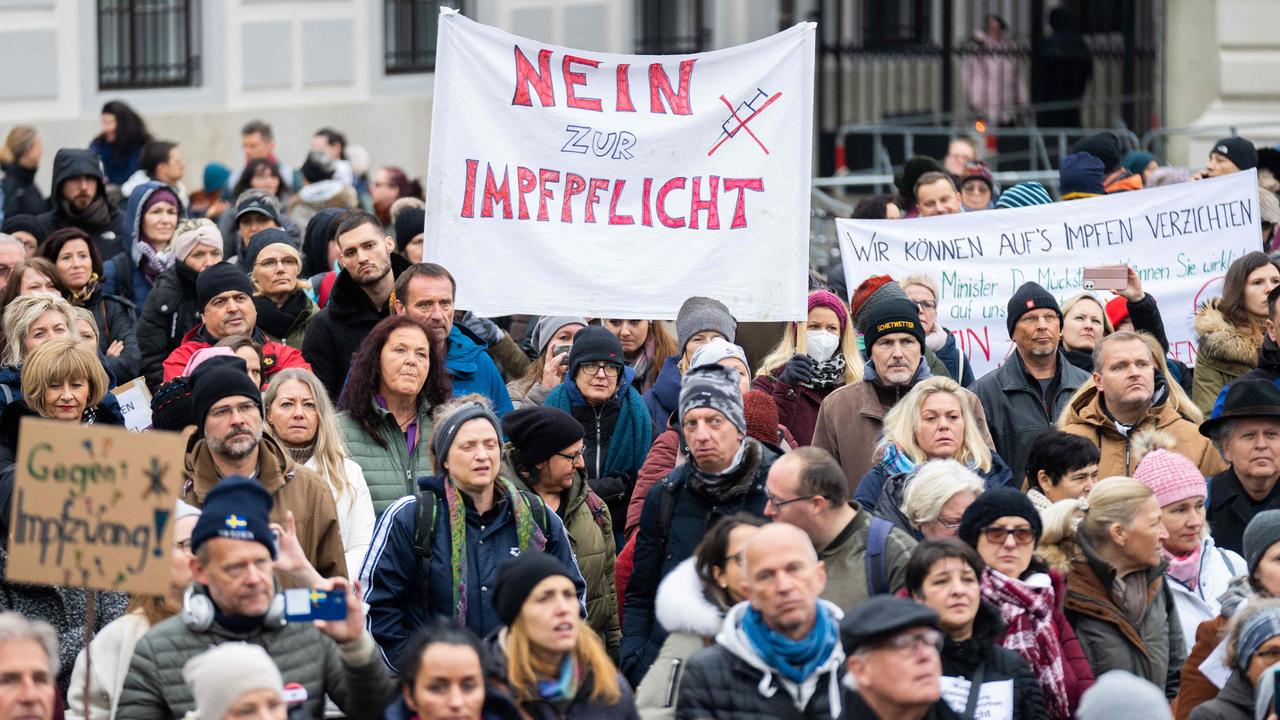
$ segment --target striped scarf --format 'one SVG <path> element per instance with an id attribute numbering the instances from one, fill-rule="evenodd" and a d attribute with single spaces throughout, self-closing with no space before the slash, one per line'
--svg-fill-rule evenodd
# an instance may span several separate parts
<path id="1" fill-rule="evenodd" d="M 445 496 L 449 517 L 453 602 L 456 619 L 466 622 L 468 610 L 466 580 L 467 556 L 467 537 L 466 508 L 451 478 L 444 484 Z M 505 494 L 510 503 L 516 526 L 518 543 L 521 553 L 531 547 L 536 551 L 543 551 L 547 539 L 535 520 L 530 504 L 508 479 L 500 477 L 496 481 L 497 489 Z"/>

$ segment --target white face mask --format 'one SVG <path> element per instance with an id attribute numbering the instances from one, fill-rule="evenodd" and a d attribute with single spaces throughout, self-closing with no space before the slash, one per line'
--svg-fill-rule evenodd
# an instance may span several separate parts
<path id="1" fill-rule="evenodd" d="M 834 355 L 839 345 L 840 339 L 838 335 L 824 330 L 810 330 L 806 332 L 807 354 L 814 360 L 820 363 L 827 361 Z"/>

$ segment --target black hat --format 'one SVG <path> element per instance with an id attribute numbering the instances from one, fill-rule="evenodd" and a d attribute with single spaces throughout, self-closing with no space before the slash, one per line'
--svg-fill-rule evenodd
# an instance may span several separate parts
<path id="1" fill-rule="evenodd" d="M 944 166 L 937 160 L 931 157 L 918 155 L 909 159 L 904 163 L 902 173 L 895 181 L 895 185 L 901 196 L 914 205 L 915 199 L 914 188 L 919 178 L 929 172 L 945 172 Z"/>
<path id="2" fill-rule="evenodd" d="M 206 417 L 213 404 L 225 398 L 237 396 L 246 397 L 255 402 L 261 412 L 262 402 L 260 390 L 248 374 L 246 365 L 243 359 L 236 356 L 219 356 L 210 358 L 199 365 L 193 373 L 190 380 L 192 387 L 192 420 L 197 427 L 197 433 L 202 434 Z"/>
<path id="3" fill-rule="evenodd" d="M 0 232 L 11 234 L 22 231 L 30 234 L 36 238 L 37 244 L 42 243 L 45 237 L 45 230 L 35 215 L 10 215 L 4 218 L 3 224 L 0 228 Z"/>
<path id="4" fill-rule="evenodd" d="M 264 192 L 262 193 L 253 193 L 239 202 L 236 207 L 236 221 L 248 213 L 257 213 L 265 216 L 278 224 L 282 224 L 276 200 Z"/>
<path id="5" fill-rule="evenodd" d="M 206 496 L 200 517 L 193 530 L 191 538 L 191 549 L 193 553 L 206 541 L 216 537 L 260 543 L 268 548 L 273 559 L 277 556 L 275 538 L 269 526 L 269 516 L 272 505 L 272 497 L 258 481 L 241 476 L 229 476 L 222 479 Z"/>
<path id="6" fill-rule="evenodd" d="M 887 638 L 901 631 L 917 627 L 939 628 L 939 618 L 937 613 L 929 607 L 908 599 L 884 594 L 872 596 L 852 608 L 840 622 L 840 637 L 845 654 L 850 655 L 868 643 Z"/>
<path id="7" fill-rule="evenodd" d="M 198 306 L 202 312 L 207 303 L 215 297 L 225 292 L 239 290 L 252 297 L 253 291 L 250 280 L 244 269 L 237 265 L 224 261 L 210 266 L 200 272 L 197 278 L 197 298 Z"/>
<path id="8" fill-rule="evenodd" d="M 569 355 L 569 369 L 568 378 L 574 378 L 581 364 L 586 362 L 607 361 L 621 366 L 625 365 L 622 346 L 618 340 L 610 331 L 600 326 L 589 326 L 580 331 L 575 337 Z"/>
<path id="9" fill-rule="evenodd" d="M 1249 380 L 1234 383 L 1228 386 L 1220 412 L 1200 425 L 1200 434 L 1213 439 L 1223 424 L 1233 419 L 1248 418 L 1274 418 L 1280 421 L 1280 390 L 1275 383 L 1265 380 Z"/>
<path id="10" fill-rule="evenodd" d="M 1054 296 L 1035 282 L 1027 282 L 1018 288 L 1008 302 L 1006 322 L 1008 332 L 1011 337 L 1017 322 L 1025 313 L 1039 309 L 1052 309 L 1058 316 L 1061 323 L 1062 317 L 1062 312 Z"/>
<path id="11" fill-rule="evenodd" d="M 925 333 L 919 317 L 919 311 L 915 303 L 905 298 L 891 297 L 883 300 L 867 303 L 861 310 L 859 316 L 862 321 L 861 330 L 867 351 L 882 337 L 896 333 L 905 333 L 914 336 L 918 341 L 923 352 L 925 344 Z"/>
<path id="12" fill-rule="evenodd" d="M 1211 149 L 1210 154 L 1216 153 L 1224 156 L 1241 170 L 1247 170 L 1258 166 L 1258 153 L 1253 143 L 1242 137 L 1234 136 L 1218 140 Z"/>
<path id="13" fill-rule="evenodd" d="M 186 377 L 178 377 L 158 387 L 151 401 L 152 419 L 152 428 L 156 430 L 173 431 L 180 431 L 193 424 L 193 398 L 190 379 Z"/>
<path id="14" fill-rule="evenodd" d="M 506 414 L 502 420 L 502 428 L 512 444 L 519 452 L 522 460 L 529 465 L 543 462 L 584 438 L 584 426 L 570 414 L 557 408 L 546 406 L 528 406 Z"/>
<path id="15" fill-rule="evenodd" d="M 978 536 L 982 530 L 1001 517 L 1022 517 L 1030 523 L 1034 536 L 1035 542 L 1039 542 L 1043 529 L 1042 521 L 1039 513 L 1028 497 L 1019 491 L 1009 487 L 996 487 L 981 493 L 963 513 L 957 533 L 960 539 L 976 549 Z"/>
<path id="16" fill-rule="evenodd" d="M 493 603 L 499 618 L 505 626 L 509 626 L 516 620 L 525 601 L 536 586 L 544 579 L 557 575 L 572 579 L 569 568 L 558 558 L 545 552 L 527 551 L 514 558 L 506 560 L 500 567 L 493 586 Z"/>
<path id="17" fill-rule="evenodd" d="M 254 234 L 249 240 L 242 258 L 242 267 L 245 273 L 251 273 L 256 263 L 256 257 L 263 249 L 276 244 L 283 244 L 293 249 L 301 257 L 300 251 L 294 240 L 285 230 L 278 228 L 266 228 Z"/>
<path id="18" fill-rule="evenodd" d="M 1104 173 L 1110 173 L 1120 166 L 1123 155 L 1119 138 L 1116 134 L 1110 131 L 1101 131 L 1085 137 L 1078 141 L 1072 149 L 1073 153 L 1086 152 L 1102 161 Z"/>
<path id="19" fill-rule="evenodd" d="M 401 210 L 397 215 L 394 221 L 396 250 L 403 253 L 409 242 L 414 236 L 425 233 L 425 208 L 409 207 Z"/>

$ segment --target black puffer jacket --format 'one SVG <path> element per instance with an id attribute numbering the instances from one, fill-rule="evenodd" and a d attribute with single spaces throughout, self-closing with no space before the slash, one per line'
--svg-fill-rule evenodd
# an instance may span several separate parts
<path id="1" fill-rule="evenodd" d="M 141 357 L 141 364 L 149 387 L 153 391 L 163 383 L 163 360 L 180 345 L 185 334 L 201 322 L 197 304 L 196 283 L 197 273 L 180 261 L 157 277 L 138 320 L 136 335 Z"/>
<path id="2" fill-rule="evenodd" d="M 0 181 L 0 196 L 3 200 L 3 209 L 0 216 L 7 217 L 21 215 L 39 215 L 49 210 L 49 204 L 35 184 L 36 169 L 26 168 L 15 163 L 0 165 L 4 177 Z"/>
<path id="3" fill-rule="evenodd" d="M 325 308 L 311 318 L 302 349 L 303 355 L 332 398 L 336 401 L 340 394 L 354 354 L 375 325 L 390 314 L 390 301 L 383 308 L 376 308 L 370 298 L 348 272 L 344 270 L 338 275 Z M 394 252 L 390 257 L 392 275 L 397 276 L 410 266 L 410 262 Z"/>
<path id="4" fill-rule="evenodd" d="M 136 335 L 132 301 L 113 295 L 106 294 L 99 286 L 82 305 L 93 314 L 98 327 L 100 353 L 104 353 L 113 341 L 119 340 L 123 345 L 123 352 L 117 356 L 104 356 L 107 367 L 120 382 L 127 382 L 138 376 L 141 365 L 141 355 Z"/>
<path id="5" fill-rule="evenodd" d="M 997 641 L 1005 628 L 997 609 L 983 601 L 979 607 L 971 639 L 957 642 L 946 636 L 941 656 L 943 676 L 971 681 L 982 668 L 982 686 L 996 689 L 996 683 L 1012 682 L 1013 720 L 1043 720 L 1049 717 L 1043 700 L 1040 686 L 1026 661 L 1018 654 L 1000 646 Z"/>
<path id="6" fill-rule="evenodd" d="M 741 621 L 747 607 L 744 602 L 729 611 L 714 644 L 695 653 L 688 659 L 680 685 L 675 720 L 745 720 L 776 719 L 835 720 L 841 716 L 844 689 L 841 682 L 845 674 L 844 654 L 838 642 L 824 662 L 801 685 L 786 680 L 762 660 L 741 628 Z M 836 623 L 840 622 L 841 612 L 834 604 L 819 600 L 833 616 Z"/>
<path id="7" fill-rule="evenodd" d="M 592 677 L 589 671 L 580 680 L 575 696 L 566 707 L 560 708 L 540 699 L 518 704 L 523 714 L 530 720 L 639 720 L 632 688 L 619 673 L 618 680 L 622 697 L 617 703 L 603 704 L 591 701 Z M 510 697 L 515 698 L 511 691 L 507 671 L 507 662 L 504 646 L 504 628 L 499 628 L 483 640 L 487 651 L 486 678 L 489 686 L 500 688 Z"/>

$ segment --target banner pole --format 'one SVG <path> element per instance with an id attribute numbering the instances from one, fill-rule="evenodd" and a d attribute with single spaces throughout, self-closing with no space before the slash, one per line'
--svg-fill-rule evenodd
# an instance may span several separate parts
<path id="1" fill-rule="evenodd" d="M 84 643 L 85 662 L 84 699 L 84 720 L 89 720 L 90 714 L 91 698 L 90 694 L 91 688 L 92 667 L 91 662 L 91 645 L 94 635 L 94 626 L 96 622 L 96 596 L 93 590 L 85 586 L 86 600 Z"/>

